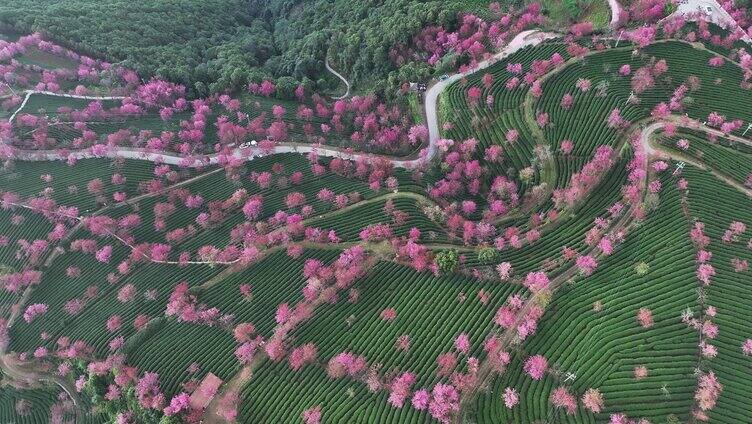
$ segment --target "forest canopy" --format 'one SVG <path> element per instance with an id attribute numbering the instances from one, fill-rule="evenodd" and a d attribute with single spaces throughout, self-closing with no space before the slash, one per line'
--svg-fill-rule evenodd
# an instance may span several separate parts
<path id="1" fill-rule="evenodd" d="M 291 0 L 64 0 L 9 0 L 0 5 L 0 24 L 21 32 L 40 31 L 52 40 L 71 48 L 137 70 L 142 77 L 158 76 L 186 85 L 193 94 L 200 95 L 234 89 L 265 78 L 291 77 L 300 82 L 325 88 L 332 80 L 325 72 L 324 61 L 328 54 L 331 63 L 356 85 L 384 79 L 398 67 L 389 60 L 388 52 L 396 43 L 408 41 L 426 25 L 455 26 L 459 11 L 483 13 L 490 2 L 481 0 L 420 1 L 416 0 L 313 0 L 304 2 Z M 401 73 L 425 76 L 425 72 L 414 65 Z"/>

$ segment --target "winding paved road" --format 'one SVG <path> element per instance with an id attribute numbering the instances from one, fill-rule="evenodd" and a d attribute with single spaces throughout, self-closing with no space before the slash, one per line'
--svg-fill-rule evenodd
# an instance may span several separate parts
<path id="1" fill-rule="evenodd" d="M 455 74 L 435 84 L 426 92 L 424 105 L 428 123 L 429 137 L 428 147 L 408 158 L 388 157 L 395 168 L 415 169 L 430 161 L 436 156 L 437 150 L 436 143 L 440 137 L 438 122 L 437 102 L 441 93 L 453 82 L 486 68 L 496 62 L 528 46 L 534 46 L 548 39 L 560 37 L 559 34 L 542 32 L 538 30 L 528 30 L 518 34 L 500 51 L 491 57 L 479 63 L 476 67 L 465 72 Z M 145 160 L 173 165 L 187 165 L 191 167 L 198 167 L 219 164 L 220 156 L 216 154 L 188 158 L 174 154 L 140 148 L 114 147 L 99 155 L 95 155 L 90 149 L 72 151 L 64 155 L 56 150 L 16 150 L 16 159 L 28 161 L 43 161 L 66 160 L 70 157 L 77 159 L 84 159 L 100 157 Z M 277 144 L 274 149 L 274 154 L 283 153 L 299 153 L 303 154 L 314 152 L 321 156 L 332 157 L 339 157 L 350 160 L 357 160 L 361 158 L 376 158 L 380 155 L 365 153 L 352 153 L 339 148 L 301 143 L 290 142 Z M 247 148 L 234 148 L 230 155 L 245 162 L 267 154 L 259 148 L 254 146 Z M 32 91 L 27 93 L 26 101 L 33 94 L 43 94 L 95 100 L 110 100 L 118 98 L 106 97 L 94 97 L 63 95 L 53 93 Z M 23 105 L 12 115 L 15 116 Z"/>

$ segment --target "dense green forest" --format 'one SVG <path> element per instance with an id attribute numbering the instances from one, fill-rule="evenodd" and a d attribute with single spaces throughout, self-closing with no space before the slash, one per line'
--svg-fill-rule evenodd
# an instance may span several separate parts
<path id="1" fill-rule="evenodd" d="M 185 84 L 196 94 L 224 91 L 264 78 L 285 79 L 281 82 L 291 83 L 291 78 L 324 88 L 333 80 L 325 73 L 324 60 L 329 53 L 332 64 L 357 86 L 378 80 L 391 82 L 411 76 L 426 76 L 426 65 L 411 64 L 400 72 L 388 57 L 389 49 L 397 42 L 406 42 L 424 26 L 430 24 L 455 25 L 459 11 L 485 13 L 489 2 L 482 0 L 306 0 L 71 0 L 8 0 L 0 3 L 0 23 L 19 31 L 40 31 L 52 40 L 82 52 L 136 69 L 144 77 L 155 75 Z"/>

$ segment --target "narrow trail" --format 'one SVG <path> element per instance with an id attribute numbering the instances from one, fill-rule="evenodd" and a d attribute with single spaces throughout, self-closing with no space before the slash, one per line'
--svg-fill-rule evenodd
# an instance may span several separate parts
<path id="1" fill-rule="evenodd" d="M 348 80 L 344 78 L 341 74 L 334 70 L 330 65 L 327 57 L 325 60 L 325 67 L 329 72 L 333 74 L 341 80 L 345 84 L 346 88 L 345 93 L 340 96 L 332 96 L 332 99 L 339 100 L 347 98 L 350 94 L 351 86 Z"/>
<path id="2" fill-rule="evenodd" d="M 9 116 L 8 122 L 12 124 L 17 114 L 25 107 L 28 102 L 29 99 L 33 93 L 32 91 L 27 91 L 23 101 L 22 102 L 18 109 L 16 109 L 10 117 Z"/>
<path id="3" fill-rule="evenodd" d="M 222 424 L 227 422 L 221 415 L 221 404 L 224 397 L 233 392 L 239 395 L 241 391 L 250 380 L 255 370 L 268 359 L 265 355 L 257 353 L 254 357 L 251 363 L 244 366 L 229 380 L 223 384 L 222 389 L 214 396 L 206 407 L 200 422 L 203 424 Z"/>
<path id="4" fill-rule="evenodd" d="M 122 96 L 91 96 L 70 94 L 58 93 L 40 90 L 24 90 L 25 96 L 23 101 L 19 107 L 11 116 L 8 121 L 12 123 L 18 113 L 24 108 L 31 96 L 35 94 L 76 99 L 90 100 L 94 101 L 99 100 L 122 100 L 126 98 Z"/>
<path id="5" fill-rule="evenodd" d="M 686 192 L 682 193 L 680 201 L 682 212 L 686 222 L 686 236 L 692 243 L 695 254 L 700 250 L 696 244 L 692 240 L 691 234 L 695 220 L 692 216 L 690 210 L 689 197 Z M 696 289 L 698 294 L 697 299 L 699 314 L 699 322 L 705 322 L 707 318 L 706 309 L 706 297 L 703 295 L 705 287 L 702 282 L 698 278 Z M 694 370 L 700 370 L 705 359 L 702 353 L 702 347 L 698 345 L 696 350 L 695 357 L 696 365 Z M 698 399 L 693 399 L 692 407 L 686 412 L 690 415 L 693 410 L 698 410 Z M 698 331 L 701 343 L 703 338 L 702 331 Z M 698 388 L 696 383 L 695 388 Z"/>
<path id="6" fill-rule="evenodd" d="M 332 210 L 314 217 L 304 219 L 302 223 L 307 224 L 336 215 L 342 214 L 367 205 L 381 201 L 396 198 L 410 198 L 418 200 L 428 199 L 420 194 L 408 192 L 403 193 L 390 193 L 349 205 L 345 208 Z M 148 253 L 138 252 L 141 257 L 149 263 L 180 266 L 187 265 L 228 266 L 237 265 L 242 262 L 242 257 L 229 261 L 178 261 L 153 259 Z M 298 244 L 316 248 L 324 248 L 328 246 L 339 248 L 349 247 L 356 242 L 325 243 L 318 243 L 306 241 L 297 241 L 290 244 Z M 77 223 L 74 229 L 82 226 L 87 218 L 98 215 L 97 213 L 87 216 L 70 216 L 55 211 L 47 213 L 76 221 Z M 126 247 L 130 249 L 131 253 L 136 252 L 136 246 L 108 229 L 107 236 L 111 237 Z M 6 204 L 10 206 L 30 210 L 34 212 L 40 212 L 36 208 L 22 203 L 8 202 Z M 51 251 L 51 255 L 45 263 L 45 267 L 61 252 L 56 248 Z M 286 225 L 270 231 L 267 235 L 277 234 L 286 230 Z M 265 253 L 269 253 L 274 249 L 281 248 L 282 246 L 266 247 Z M 18 312 L 11 316 L 8 327 L 10 327 L 18 314 Z M 64 240 L 68 239 L 76 231 L 72 229 Z M 26 290 L 30 290 L 34 286 L 28 286 Z M 24 300 L 21 305 L 25 304 Z"/>
<path id="7" fill-rule="evenodd" d="M 664 148 L 660 144 L 656 143 L 653 136 L 658 132 L 663 130 L 668 122 L 665 121 L 651 123 L 642 132 L 640 140 L 645 152 L 649 154 L 655 154 L 675 160 L 689 163 L 694 166 L 707 171 L 725 183 L 748 196 L 752 198 L 752 188 L 747 187 L 743 184 L 711 166 L 692 156 L 678 153 Z M 692 129 L 724 137 L 731 140 L 750 146 L 752 146 L 752 141 L 731 135 L 726 135 L 719 131 L 704 125 L 683 125 L 678 117 L 669 117 L 670 121 L 684 128 Z"/>
<path id="8" fill-rule="evenodd" d="M 16 358 L 4 352 L 0 352 L 0 369 L 11 379 L 31 385 L 43 383 L 53 384 L 59 386 L 68 396 L 74 404 L 75 419 L 75 423 L 83 423 L 81 408 L 81 402 L 78 394 L 69 382 L 58 376 L 48 372 L 42 372 L 31 369 L 26 369 L 24 364 L 19 364 Z"/>

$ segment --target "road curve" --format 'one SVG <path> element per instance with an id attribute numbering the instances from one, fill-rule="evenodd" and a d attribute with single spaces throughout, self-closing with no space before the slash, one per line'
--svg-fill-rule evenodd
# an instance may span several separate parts
<path id="1" fill-rule="evenodd" d="M 16 359 L 2 352 L 0 354 L 0 368 L 11 379 L 24 382 L 30 385 L 32 385 L 44 382 L 57 385 L 65 392 L 74 404 L 75 419 L 74 423 L 83 423 L 82 417 L 81 404 L 78 394 L 68 381 L 58 376 L 51 373 L 38 372 L 33 370 L 28 370 L 21 367 L 16 363 Z"/>
<path id="2" fill-rule="evenodd" d="M 624 18 L 625 11 L 621 5 L 619 4 L 618 0 L 607 0 L 611 10 L 611 19 L 610 24 L 611 28 L 615 29 L 621 26 Z"/>
<path id="3" fill-rule="evenodd" d="M 436 143 L 439 139 L 440 135 L 438 123 L 438 115 L 437 102 L 440 94 L 450 85 L 458 80 L 488 67 L 500 60 L 509 56 L 525 47 L 538 45 L 546 39 L 557 38 L 560 34 L 542 32 L 536 29 L 520 32 L 500 51 L 488 59 L 481 62 L 474 68 L 468 71 L 454 74 L 443 80 L 439 81 L 427 90 L 424 103 L 429 133 L 428 159 L 432 158 L 436 153 L 437 148 Z"/>
<path id="4" fill-rule="evenodd" d="M 340 79 L 346 86 L 346 91 L 343 95 L 336 97 L 332 95 L 332 99 L 337 100 L 343 99 L 349 96 L 351 88 L 350 83 L 339 73 L 332 68 L 331 67 L 328 61 L 328 56 L 325 60 L 325 68 L 330 72 Z"/>
<path id="5" fill-rule="evenodd" d="M 703 125 L 681 125 L 675 117 L 671 117 L 666 121 L 660 121 L 654 122 L 644 128 L 641 133 L 640 140 L 642 146 L 644 150 L 648 155 L 652 155 L 669 158 L 678 161 L 686 162 L 696 167 L 707 171 L 730 186 L 752 198 L 752 189 L 737 181 L 725 174 L 691 156 L 677 154 L 669 150 L 664 150 L 659 144 L 654 143 L 653 136 L 656 133 L 664 130 L 665 126 L 670 122 L 678 124 L 683 127 L 697 130 L 712 134 L 721 135 L 730 139 L 751 146 L 751 141 L 734 136 L 728 136 L 716 130 Z"/>

